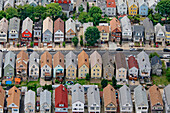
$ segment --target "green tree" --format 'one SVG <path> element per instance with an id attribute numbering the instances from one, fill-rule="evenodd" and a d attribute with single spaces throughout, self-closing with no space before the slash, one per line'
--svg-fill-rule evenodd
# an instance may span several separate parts
<path id="1" fill-rule="evenodd" d="M 117 83 L 117 81 L 115 77 L 112 77 L 112 83 L 113 87 L 116 87 Z"/>
<path id="2" fill-rule="evenodd" d="M 34 46 L 34 42 L 31 42 L 30 45 L 32 48 Z"/>
<path id="3" fill-rule="evenodd" d="M 83 36 L 81 34 L 80 39 L 80 45 L 83 46 Z"/>
<path id="4" fill-rule="evenodd" d="M 92 6 L 89 11 L 89 15 L 92 17 L 94 17 L 94 14 L 102 14 L 102 10 L 98 7 L 96 6 Z"/>
<path id="5" fill-rule="evenodd" d="M 158 3 L 156 7 L 156 11 L 157 10 L 164 16 L 165 15 L 170 16 L 169 13 L 170 15 L 170 0 L 162 0 L 159 2 Z"/>
<path id="6" fill-rule="evenodd" d="M 101 17 L 102 19 L 101 14 L 97 13 L 95 14 L 93 14 L 93 22 L 95 26 L 99 24 L 100 22 Z"/>
<path id="7" fill-rule="evenodd" d="M 0 21 L 4 16 L 6 19 L 6 12 L 2 11 L 0 11 Z"/>
<path id="8" fill-rule="evenodd" d="M 166 77 L 169 82 L 170 82 L 170 68 L 168 68 L 166 72 Z"/>
<path id="9" fill-rule="evenodd" d="M 154 57 L 155 56 L 159 57 L 158 53 L 156 52 L 152 53 L 150 53 L 149 57 L 150 59 Z"/>
<path id="10" fill-rule="evenodd" d="M 83 12 L 84 10 L 83 5 L 80 5 L 78 9 L 79 12 Z"/>
<path id="11" fill-rule="evenodd" d="M 82 23 L 87 23 L 88 21 L 88 19 L 89 17 L 87 12 L 81 12 L 78 18 L 78 20 Z"/>
<path id="12" fill-rule="evenodd" d="M 89 2 L 87 2 L 87 12 L 89 12 Z"/>
<path id="13" fill-rule="evenodd" d="M 78 38 L 76 36 L 72 38 L 72 43 L 73 41 L 75 48 L 78 44 Z"/>
<path id="14" fill-rule="evenodd" d="M 46 8 L 47 8 L 46 12 L 47 16 L 53 17 L 52 18 L 53 20 L 57 19 L 60 15 L 61 17 L 62 11 L 62 7 L 57 3 L 51 3 L 47 5 Z"/>
<path id="15" fill-rule="evenodd" d="M 6 17 L 8 20 L 14 17 L 18 17 L 18 12 L 16 8 L 11 8 L 13 7 L 9 8 L 5 10 L 6 14 Z"/>
<path id="16" fill-rule="evenodd" d="M 63 47 L 65 47 L 65 42 L 62 43 Z"/>
<path id="17" fill-rule="evenodd" d="M 32 16 L 33 21 L 39 21 L 40 19 L 44 20 L 47 16 L 45 12 L 46 12 L 46 7 L 44 7 L 39 5 L 34 8 L 33 17 Z"/>
<path id="18" fill-rule="evenodd" d="M 86 76 L 86 80 L 90 80 L 90 76 L 87 72 Z"/>
<path id="19" fill-rule="evenodd" d="M 153 16 L 154 19 L 160 21 L 161 19 L 161 15 L 159 13 L 155 13 Z"/>
<path id="20" fill-rule="evenodd" d="M 85 34 L 85 38 L 87 42 L 88 45 L 93 46 L 94 46 L 98 39 L 100 39 L 100 33 L 97 27 L 88 27 L 86 30 Z"/>
<path id="21" fill-rule="evenodd" d="M 108 80 L 104 79 L 101 81 L 102 88 L 105 88 L 108 84 Z"/>

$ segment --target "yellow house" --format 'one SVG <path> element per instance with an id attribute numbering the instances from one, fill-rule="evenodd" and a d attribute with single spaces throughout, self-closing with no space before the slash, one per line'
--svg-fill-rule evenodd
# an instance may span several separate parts
<path id="1" fill-rule="evenodd" d="M 73 79 L 77 78 L 76 77 L 76 72 L 77 70 L 75 66 L 74 65 L 70 65 L 66 70 L 66 78 Z"/>
<path id="2" fill-rule="evenodd" d="M 128 11 L 129 15 L 137 15 L 138 13 L 138 8 L 137 1 L 135 0 L 128 0 Z"/>
<path id="3" fill-rule="evenodd" d="M 87 73 L 88 75 L 89 73 L 89 61 L 88 54 L 83 50 L 78 56 L 78 78 L 80 79 L 81 78 L 85 78 Z"/>
<path id="4" fill-rule="evenodd" d="M 166 40 L 167 43 L 170 43 L 170 24 L 166 24 L 165 27 Z"/>
<path id="5" fill-rule="evenodd" d="M 100 40 L 103 42 L 108 42 L 109 40 L 109 34 L 110 30 L 109 32 L 109 26 L 97 26 L 97 27 L 100 32 Z"/>
<path id="6" fill-rule="evenodd" d="M 100 54 L 96 51 L 95 51 L 90 55 L 91 65 L 91 78 L 101 78 L 102 74 L 102 59 Z"/>

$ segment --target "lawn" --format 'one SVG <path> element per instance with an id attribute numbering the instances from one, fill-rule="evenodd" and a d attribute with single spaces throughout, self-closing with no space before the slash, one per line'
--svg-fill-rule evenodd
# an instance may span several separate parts
<path id="1" fill-rule="evenodd" d="M 31 81 L 27 82 L 26 80 L 26 82 L 22 82 L 21 85 L 22 86 L 31 86 L 35 84 L 38 86 L 40 86 L 40 82 L 38 78 L 38 81 Z"/>
<path id="2" fill-rule="evenodd" d="M 160 85 L 166 85 L 170 84 L 170 81 L 169 83 L 165 75 L 160 76 L 152 75 L 153 84 Z"/>

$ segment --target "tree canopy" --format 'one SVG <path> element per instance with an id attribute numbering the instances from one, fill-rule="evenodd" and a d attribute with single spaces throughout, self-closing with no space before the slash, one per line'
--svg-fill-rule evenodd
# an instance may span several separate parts
<path id="1" fill-rule="evenodd" d="M 72 43 L 73 41 L 75 48 L 78 44 L 78 40 L 79 41 L 77 37 L 75 36 L 76 37 L 72 38 Z"/>
<path id="2" fill-rule="evenodd" d="M 102 88 L 105 88 L 108 84 L 108 80 L 104 79 L 101 81 Z"/>
<path id="3" fill-rule="evenodd" d="M 156 52 L 152 53 L 150 53 L 149 57 L 150 59 L 154 57 L 155 56 L 159 57 L 158 53 Z"/>
<path id="4" fill-rule="evenodd" d="M 170 15 L 170 0 L 162 0 L 159 2 L 158 3 L 156 7 L 157 10 L 163 15 L 167 14 L 165 15 L 170 16 L 169 13 Z"/>

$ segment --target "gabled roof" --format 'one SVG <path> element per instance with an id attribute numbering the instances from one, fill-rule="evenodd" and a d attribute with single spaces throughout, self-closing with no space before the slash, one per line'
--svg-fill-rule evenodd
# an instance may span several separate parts
<path id="1" fill-rule="evenodd" d="M 130 56 L 128 59 L 128 68 L 130 69 L 134 67 L 137 67 L 135 68 L 139 69 L 137 60 L 136 59 L 134 56 Z"/>
<path id="2" fill-rule="evenodd" d="M 84 87 L 81 85 L 77 83 L 77 85 L 76 83 L 73 87 L 72 85 L 72 104 L 78 101 L 79 101 L 85 104 L 84 90 Z"/>
<path id="3" fill-rule="evenodd" d="M 14 2 L 16 1 L 12 0 L 8 0 L 4 3 L 4 7 L 6 7 L 7 4 L 10 4 L 12 8 L 13 6 L 14 8 Z"/>
<path id="4" fill-rule="evenodd" d="M 89 69 L 89 58 L 87 53 L 83 50 L 78 56 L 78 67 L 79 69 L 82 65 L 86 65 Z"/>
<path id="5" fill-rule="evenodd" d="M 73 65 L 77 70 L 77 57 L 71 50 L 66 56 L 66 69 L 71 65 Z"/>
<path id="6" fill-rule="evenodd" d="M 104 67 L 110 64 L 111 65 L 113 66 L 114 64 L 114 57 L 110 55 L 108 51 L 106 53 L 102 55 L 103 67 Z"/>
<path id="7" fill-rule="evenodd" d="M 165 24 L 165 28 L 166 32 L 170 32 L 170 24 Z"/>
<path id="8" fill-rule="evenodd" d="M 156 0 L 149 0 L 147 1 L 148 3 L 149 8 L 155 4 L 157 4 Z"/>
<path id="9" fill-rule="evenodd" d="M 68 92 L 66 88 L 62 85 L 61 85 L 55 89 L 55 109 L 57 107 L 58 108 L 59 107 L 60 108 L 59 104 L 64 104 L 64 107 L 60 107 L 63 108 L 67 108 L 68 106 Z"/>
<path id="10" fill-rule="evenodd" d="M 163 103 L 161 93 L 159 89 L 156 85 L 154 85 L 150 87 L 149 90 L 149 94 L 151 106 L 152 108 L 155 104 L 156 106 L 158 102 L 159 103 L 163 106 Z"/>
<path id="11" fill-rule="evenodd" d="M 59 30 L 64 33 L 64 21 L 60 18 L 58 18 L 54 23 L 54 33 Z"/>
<path id="12" fill-rule="evenodd" d="M 116 69 L 123 68 L 127 69 L 126 63 L 125 56 L 124 54 L 119 52 L 120 53 L 116 53 L 115 55 L 115 59 Z"/>
<path id="13" fill-rule="evenodd" d="M 168 85 L 164 88 L 164 91 L 165 97 L 168 107 L 170 104 L 170 84 Z"/>
<path id="14" fill-rule="evenodd" d="M 134 93 L 135 103 L 137 106 L 143 106 L 141 105 L 145 106 L 148 106 L 147 93 L 144 87 L 140 85 L 139 85 L 134 89 Z"/>
<path id="15" fill-rule="evenodd" d="M 31 33 L 32 33 L 33 21 L 28 17 L 23 21 L 22 28 L 22 33 L 26 30 L 27 30 Z"/>
<path id="16" fill-rule="evenodd" d="M 3 54 L 4 53 L 0 52 L 0 68 L 2 68 L 3 60 Z"/>
<path id="17" fill-rule="evenodd" d="M 145 31 L 150 32 L 152 32 L 153 34 L 154 30 L 154 29 L 152 21 L 147 17 L 145 17 L 147 18 L 143 20 L 143 26 L 145 27 Z"/>
<path id="18" fill-rule="evenodd" d="M 127 5 L 126 4 L 127 1 L 125 0 L 119 0 L 117 1 L 118 5 L 119 6 L 123 4 Z"/>
<path id="19" fill-rule="evenodd" d="M 47 30 L 49 30 L 52 34 L 53 32 L 53 20 L 49 17 L 47 17 L 43 22 L 43 33 Z"/>
<path id="20" fill-rule="evenodd" d="M 37 1 L 33 0 L 29 0 L 29 3 L 27 4 L 32 4 L 32 3 L 36 4 L 36 7 L 38 5 Z"/>
<path id="21" fill-rule="evenodd" d="M 29 67 L 33 66 L 31 65 L 37 65 L 35 66 L 39 67 L 39 54 L 36 54 L 38 53 L 34 51 L 34 52 L 30 54 L 30 58 Z"/>
<path id="22" fill-rule="evenodd" d="M 53 68 L 54 68 L 59 65 L 63 67 L 64 69 L 64 56 L 60 51 L 56 53 L 53 57 Z"/>
<path id="23" fill-rule="evenodd" d="M 96 51 L 95 51 L 90 55 L 91 67 L 92 69 L 94 65 L 95 66 L 97 63 L 102 69 L 102 59 L 100 54 Z"/>
<path id="24" fill-rule="evenodd" d="M 1 85 L 0 87 L 0 106 L 4 107 L 5 94 L 5 91 Z"/>
<path id="25" fill-rule="evenodd" d="M 133 25 L 133 32 L 143 33 L 144 31 L 144 26 L 140 25 Z"/>
<path id="26" fill-rule="evenodd" d="M 110 22 L 111 31 L 116 30 L 114 29 L 118 29 L 121 33 L 121 27 L 120 22 L 115 16 Z"/>
<path id="27" fill-rule="evenodd" d="M 20 66 L 20 65 L 24 65 L 22 66 L 27 67 L 28 62 L 29 58 L 28 57 L 28 53 L 27 53 L 22 50 L 22 51 L 19 52 L 17 56 L 16 63 L 16 68 Z"/>
<path id="28" fill-rule="evenodd" d="M 149 68 L 150 66 L 149 56 L 143 51 L 141 52 L 137 55 L 138 65 L 139 63 L 139 68 L 141 69 L 145 67 L 145 65 L 148 65 Z"/>
<path id="29" fill-rule="evenodd" d="M 7 103 L 7 107 L 13 103 L 18 106 L 19 109 L 20 105 L 20 95 L 21 93 L 19 89 L 14 86 L 10 89 L 9 88 L 8 94 Z"/>
<path id="30" fill-rule="evenodd" d="M 8 64 L 11 65 L 14 69 L 15 67 L 15 54 L 11 51 L 9 51 L 5 56 L 4 69 Z"/>
<path id="31" fill-rule="evenodd" d="M 24 105 L 31 103 L 33 106 L 34 108 L 35 106 L 35 92 L 31 90 L 27 91 L 29 92 L 25 92 L 25 96 Z"/>
<path id="32" fill-rule="evenodd" d="M 107 33 L 111 32 L 109 30 L 109 26 L 97 26 L 98 30 L 103 33 L 103 32 Z"/>
<path id="33" fill-rule="evenodd" d="M 158 22 L 156 26 L 155 24 L 154 30 L 155 28 L 155 32 L 156 36 L 159 30 L 160 31 L 161 30 L 164 34 L 165 30 L 165 26 L 163 26 L 159 23 Z"/>
<path id="34" fill-rule="evenodd" d="M 50 108 L 51 104 L 51 92 L 47 90 L 42 91 L 44 92 L 40 92 L 40 106 L 44 106 L 42 105 L 46 103 L 49 105 Z M 44 108 L 40 107 L 40 111 L 41 110 Z"/>
<path id="35" fill-rule="evenodd" d="M 104 103 L 104 105 L 105 107 L 111 103 L 117 108 L 116 96 L 116 92 L 114 88 L 109 84 L 103 89 Z"/>
<path id="36" fill-rule="evenodd" d="M 128 0 L 128 7 L 132 7 L 130 6 L 135 5 L 138 7 L 137 2 L 136 0 Z"/>
<path id="37" fill-rule="evenodd" d="M 6 33 L 8 32 L 8 20 L 6 18 L 2 18 L 0 21 L 0 31 L 2 31 Z"/>
<path id="38" fill-rule="evenodd" d="M 133 106 L 131 96 L 130 88 L 125 85 L 123 85 L 119 90 L 119 97 L 120 95 L 119 101 L 122 106 L 127 104 L 131 104 L 129 105 Z"/>
<path id="39" fill-rule="evenodd" d="M 155 56 L 151 58 L 151 65 L 154 65 L 158 63 L 158 64 L 162 65 L 162 61 L 161 60 L 158 56 Z"/>
<path id="40" fill-rule="evenodd" d="M 119 21 L 121 21 L 121 25 L 122 31 L 131 31 L 131 26 L 130 19 L 126 16 L 125 16 Z"/>
<path id="41" fill-rule="evenodd" d="M 41 68 L 45 65 L 47 64 L 51 69 L 52 67 L 52 55 L 47 51 L 45 51 L 41 56 Z"/>
<path id="42" fill-rule="evenodd" d="M 34 30 L 42 30 L 42 20 L 41 20 L 37 22 L 34 22 Z"/>
<path id="43" fill-rule="evenodd" d="M 139 7 L 143 5 L 144 4 L 148 6 L 147 2 L 144 0 L 137 0 L 138 4 Z"/>
<path id="44" fill-rule="evenodd" d="M 3 8 L 3 4 L 5 2 L 2 0 L 0 0 L 0 12 Z"/>
<path id="45" fill-rule="evenodd" d="M 76 32 L 75 23 L 75 21 L 71 18 L 69 18 L 66 22 L 66 32 L 71 29 L 75 32 Z"/>
<path id="46" fill-rule="evenodd" d="M 89 107 L 93 105 L 94 104 L 98 104 L 96 105 L 100 106 L 100 97 L 99 90 L 96 86 L 92 86 L 90 87 L 89 87 L 87 92 L 88 104 Z"/>
<path id="47" fill-rule="evenodd" d="M 116 5 L 115 0 L 106 0 L 106 7 L 109 7 L 116 8 Z"/>
<path id="48" fill-rule="evenodd" d="M 18 33 L 20 29 L 20 19 L 15 17 L 14 17 L 10 19 L 9 26 L 9 30 L 8 28 L 9 31 L 14 30 L 16 30 Z"/>

